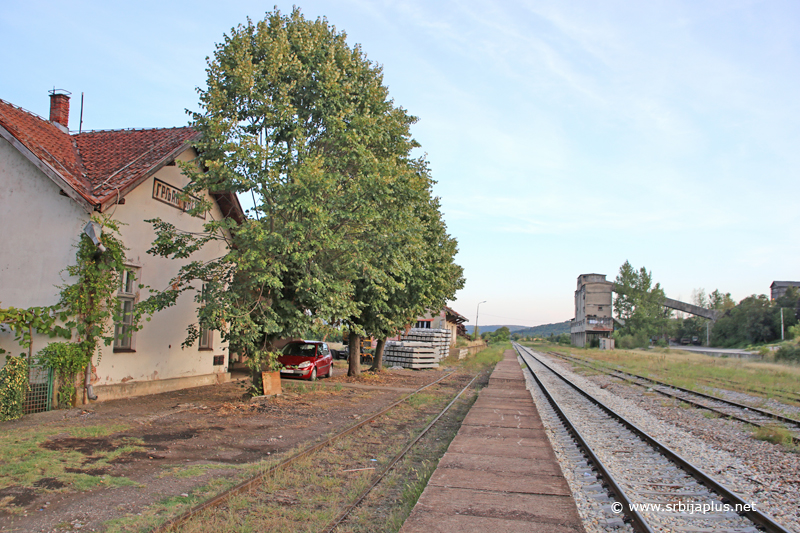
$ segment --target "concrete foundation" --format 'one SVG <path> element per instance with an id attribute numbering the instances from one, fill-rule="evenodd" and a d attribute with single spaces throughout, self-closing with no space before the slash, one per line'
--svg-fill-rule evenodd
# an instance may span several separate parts
<path id="1" fill-rule="evenodd" d="M 231 381 L 231 374 L 228 372 L 159 380 L 141 381 L 107 385 L 97 385 L 93 387 L 99 401 L 128 398 L 177 390 L 182 389 L 223 383 Z"/>

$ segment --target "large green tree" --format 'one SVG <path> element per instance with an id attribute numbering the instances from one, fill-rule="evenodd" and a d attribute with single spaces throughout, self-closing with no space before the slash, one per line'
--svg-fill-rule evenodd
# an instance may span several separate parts
<path id="1" fill-rule="evenodd" d="M 800 304 L 800 295 L 796 288 L 790 288 L 785 295 L 772 302 L 766 295 L 752 295 L 742 300 L 734 307 L 726 309 L 724 313 L 717 321 L 712 330 L 711 345 L 729 347 L 753 344 L 773 342 L 781 339 L 781 309 L 783 309 L 783 321 L 785 331 L 796 324 L 795 308 Z"/>
<path id="2" fill-rule="evenodd" d="M 366 307 L 367 311 L 363 316 L 367 319 L 366 327 L 370 333 L 379 339 L 372 367 L 374 371 L 381 371 L 383 348 L 387 338 L 428 310 L 440 311 L 464 284 L 463 269 L 453 261 L 458 248 L 456 240 L 448 234 L 446 226 L 441 216 L 438 199 L 429 195 L 414 206 L 413 215 L 407 246 L 395 249 L 394 254 L 395 266 L 390 271 L 392 289 L 386 292 L 380 300 Z M 422 166 L 425 176 L 428 168 Z"/>
<path id="3" fill-rule="evenodd" d="M 252 198 L 252 204 L 241 224 L 228 219 L 208 221 L 203 235 L 188 234 L 159 220 L 154 221 L 158 236 L 151 252 L 170 257 L 188 257 L 210 240 L 226 239 L 229 251 L 225 256 L 209 262 L 194 261 L 181 270 L 170 289 L 154 296 L 150 303 L 156 307 L 171 305 L 183 291 L 195 291 L 200 307 L 200 326 L 220 329 L 235 349 L 256 358 L 269 351 L 272 339 L 345 326 L 356 335 L 380 329 L 373 324 L 394 323 L 394 309 L 384 310 L 391 295 L 398 293 L 420 268 L 405 263 L 400 251 L 414 253 L 421 246 L 412 237 L 422 220 L 414 213 L 430 202 L 430 182 L 424 162 L 409 155 L 417 145 L 410 135 L 410 127 L 417 119 L 393 103 L 384 84 L 380 67 L 367 59 L 358 46 L 349 47 L 344 32 L 338 32 L 323 19 L 306 20 L 296 7 L 288 16 L 275 10 L 258 22 L 247 21 L 227 34 L 208 62 L 207 88 L 200 90 L 200 112 L 193 114 L 193 127 L 203 134 L 197 145 L 200 165 L 183 167 L 192 180 L 186 192 L 229 191 Z M 197 328 L 190 330 L 187 342 L 195 341 Z M 372 312 L 377 318 L 365 319 Z"/>
<path id="4" fill-rule="evenodd" d="M 653 284 L 652 274 L 644 266 L 637 270 L 627 261 L 621 267 L 615 281 L 614 290 L 616 294 L 614 300 L 614 312 L 618 319 L 625 322 L 624 333 L 649 338 L 662 332 L 667 324 L 667 318 L 662 305 L 665 298 L 665 294 L 659 283 Z"/>

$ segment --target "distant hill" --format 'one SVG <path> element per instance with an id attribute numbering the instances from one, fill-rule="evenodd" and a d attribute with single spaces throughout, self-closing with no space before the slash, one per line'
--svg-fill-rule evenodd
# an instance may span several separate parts
<path id="1" fill-rule="evenodd" d="M 547 337 L 551 335 L 559 335 L 563 333 L 570 333 L 570 320 L 558 323 L 546 324 L 528 328 L 524 328 L 516 331 L 512 331 L 512 333 L 518 333 L 522 335 L 528 336 Z"/>
<path id="2" fill-rule="evenodd" d="M 567 321 L 530 327 L 515 325 L 505 325 L 511 333 L 518 333 L 525 336 L 547 337 L 551 335 L 559 335 L 563 333 L 570 333 L 570 320 Z M 505 326 L 503 325 L 480 325 L 479 328 L 480 333 L 493 332 Z M 468 334 L 472 335 L 475 326 L 466 326 Z"/>
<path id="3" fill-rule="evenodd" d="M 489 332 L 493 332 L 503 327 L 507 327 L 511 333 L 525 329 L 529 329 L 525 326 L 517 325 L 479 325 L 479 329 L 480 333 Z M 467 325 L 466 328 L 467 332 L 471 335 L 474 331 L 474 326 Z"/>

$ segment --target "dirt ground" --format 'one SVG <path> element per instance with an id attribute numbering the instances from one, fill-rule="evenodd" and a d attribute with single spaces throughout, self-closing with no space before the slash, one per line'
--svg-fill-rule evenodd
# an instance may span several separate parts
<path id="1" fill-rule="evenodd" d="M 37 444 L 46 450 L 80 452 L 82 459 L 64 471 L 108 478 L 126 478 L 134 483 L 127 486 L 104 487 L 100 485 L 90 490 L 78 490 L 56 477 L 42 477 L 30 484 L 18 484 L 0 489 L 0 532 L 102 531 L 106 522 L 119 517 L 137 515 L 155 503 L 188 494 L 216 478 L 243 476 L 242 467 L 299 448 L 327 434 L 350 425 L 359 418 L 377 411 L 410 392 L 442 376 L 442 371 L 391 370 L 378 374 L 364 374 L 357 379 L 344 377 L 344 363 L 338 362 L 340 375 L 313 384 L 283 379 L 283 396 L 253 401 L 243 397 L 243 382 L 233 382 L 122 400 L 102 402 L 74 409 L 35 414 L 16 421 L 0 423 L 0 433 L 20 433 L 57 428 L 59 432 Z M 117 425 L 126 429 L 101 437 L 74 437 L 68 432 L 73 428 Z M 118 450 L 126 445 L 130 449 L 99 467 L 95 464 L 102 454 Z M 196 475 L 179 475 L 196 466 L 214 464 L 214 469 L 200 469 Z"/>

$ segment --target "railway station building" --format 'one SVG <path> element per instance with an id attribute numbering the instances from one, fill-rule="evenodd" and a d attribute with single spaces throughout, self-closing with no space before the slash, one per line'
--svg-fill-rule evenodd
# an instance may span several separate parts
<path id="1" fill-rule="evenodd" d="M 577 279 L 577 288 L 574 295 L 575 305 L 575 317 L 570 323 L 571 340 L 572 344 L 579 347 L 590 346 L 594 340 L 610 337 L 613 331 L 612 302 L 613 283 L 607 280 L 604 274 L 581 274 Z"/>
<path id="2" fill-rule="evenodd" d="M 48 120 L 0 99 L 0 307 L 24 308 L 55 305 L 59 299 L 59 287 L 71 282 L 64 269 L 76 263 L 76 246 L 93 213 L 105 213 L 121 224 L 120 237 L 126 248 L 127 269 L 122 275 L 118 295 L 121 306 L 130 305 L 150 294 L 140 284 L 162 291 L 187 260 L 168 259 L 147 254 L 155 235 L 152 225 L 144 220 L 159 218 L 184 231 L 202 232 L 205 219 L 186 212 L 192 202 L 181 200 L 182 189 L 190 182 L 176 163 L 193 161 L 198 156 L 191 144 L 199 135 L 190 127 L 73 132 L 69 131 L 69 94 L 53 91 L 50 98 L 50 116 Z M 100 400 L 128 397 L 227 381 L 228 352 L 217 331 L 201 331 L 199 344 L 181 349 L 189 325 L 197 322 L 197 305 L 191 294 L 183 294 L 174 306 L 155 314 L 140 330 L 127 335 L 125 319 L 114 325 L 115 339 L 111 346 L 102 345 L 93 359 L 92 385 Z M 204 194 L 214 207 L 204 216 L 244 221 L 244 213 L 233 193 Z M 0 326 L 0 347 L 13 356 L 23 351 L 8 329 Z M 224 244 L 211 242 L 192 259 L 209 260 L 227 252 Z M 33 354 L 54 340 L 42 335 L 34 338 Z M 0 367 L 6 360 L 0 351 Z"/>

